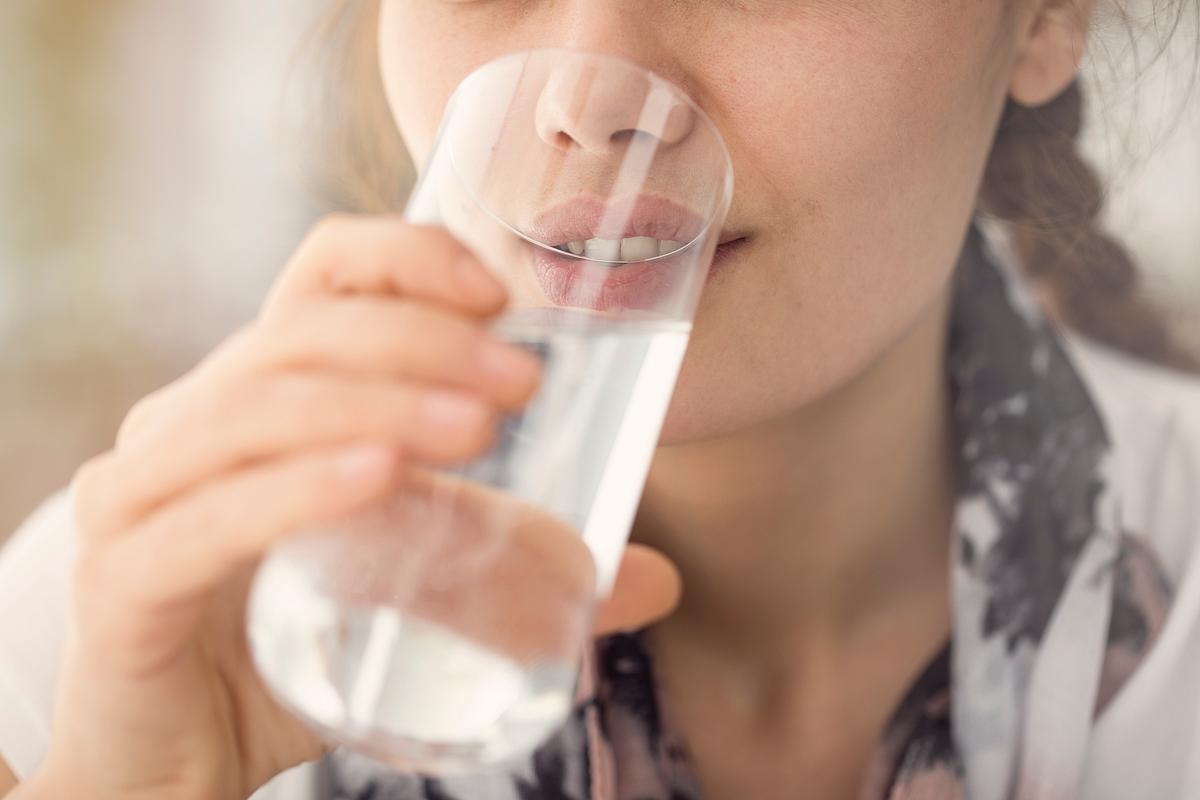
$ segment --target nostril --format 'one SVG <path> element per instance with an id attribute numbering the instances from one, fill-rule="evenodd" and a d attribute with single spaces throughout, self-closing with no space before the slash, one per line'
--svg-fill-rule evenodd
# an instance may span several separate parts
<path id="1" fill-rule="evenodd" d="M 588 149 L 596 149 L 600 144 L 599 140 L 593 144 L 579 140 L 566 131 L 559 130 L 551 134 L 550 143 L 553 147 L 567 151 L 573 147 L 582 146 Z M 633 142 L 638 135 L 658 138 L 645 131 L 635 128 L 624 128 L 613 132 L 609 138 L 609 143 L 621 147 L 627 146 Z"/>
<path id="2" fill-rule="evenodd" d="M 575 147 L 598 154 L 609 154 L 613 146 L 622 147 L 637 141 L 634 136 L 638 132 L 667 147 L 685 140 L 693 124 L 691 109 L 667 87 L 655 85 L 636 71 L 613 70 L 609 71 L 589 70 L 581 72 L 568 66 L 553 72 L 545 80 L 535 110 L 535 125 L 544 142 L 563 151 Z"/>
<path id="3" fill-rule="evenodd" d="M 615 131 L 611 137 L 613 142 L 620 144 L 626 143 L 634 138 L 639 132 L 644 134 L 647 132 L 634 128 L 629 128 Z"/>

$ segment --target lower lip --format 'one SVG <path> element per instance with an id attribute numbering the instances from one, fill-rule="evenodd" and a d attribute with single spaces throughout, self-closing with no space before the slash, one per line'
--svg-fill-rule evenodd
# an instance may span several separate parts
<path id="1" fill-rule="evenodd" d="M 549 300 L 556 305 L 588 308 L 601 311 L 627 309 L 654 310 L 669 295 L 679 288 L 669 278 L 670 269 L 679 268 L 678 258 L 668 257 L 646 262 L 633 263 L 617 267 L 605 267 L 596 262 L 584 261 L 537 247 L 534 251 L 534 271 L 540 285 Z M 707 282 L 727 269 L 734 255 L 744 247 L 747 239 L 741 238 L 717 247 L 707 277 Z"/>

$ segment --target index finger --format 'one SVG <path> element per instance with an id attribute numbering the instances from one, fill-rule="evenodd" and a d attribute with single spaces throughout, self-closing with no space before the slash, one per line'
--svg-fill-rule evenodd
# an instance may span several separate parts
<path id="1" fill-rule="evenodd" d="M 263 314 L 271 314 L 278 307 L 326 294 L 387 294 L 424 299 L 479 316 L 489 316 L 501 310 L 507 302 L 507 289 L 467 247 L 441 226 L 411 224 L 398 217 L 330 215 L 316 225 L 297 250 L 268 296 Z"/>

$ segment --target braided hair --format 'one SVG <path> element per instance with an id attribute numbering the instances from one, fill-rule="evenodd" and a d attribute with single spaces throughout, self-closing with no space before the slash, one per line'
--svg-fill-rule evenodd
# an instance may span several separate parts
<path id="1" fill-rule="evenodd" d="M 1104 203 L 1104 188 L 1094 169 L 1084 159 L 1077 144 L 1084 117 L 1084 97 L 1077 79 L 1057 99 L 1038 107 L 1025 107 L 1010 99 L 1005 107 L 986 169 L 979 199 L 980 211 L 1009 223 L 1016 253 L 1027 276 L 1034 282 L 1052 317 L 1093 340 L 1158 364 L 1200 374 L 1200 355 L 1185 349 L 1174 337 L 1163 312 L 1142 293 L 1139 271 L 1126 249 L 1100 226 L 1098 218 Z"/>

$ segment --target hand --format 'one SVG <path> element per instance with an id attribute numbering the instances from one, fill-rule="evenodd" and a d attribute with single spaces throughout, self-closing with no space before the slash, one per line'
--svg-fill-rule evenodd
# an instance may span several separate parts
<path id="1" fill-rule="evenodd" d="M 537 389 L 540 365 L 531 354 L 490 337 L 483 323 L 506 306 L 505 289 L 446 231 L 385 218 L 336 217 L 319 224 L 297 251 L 253 323 L 229 339 L 190 373 L 138 404 L 124 421 L 115 448 L 83 466 L 72 483 L 79 542 L 71 625 L 60 681 L 51 749 L 35 782 L 67 796 L 107 800 L 242 799 L 279 772 L 323 753 L 322 741 L 272 700 L 252 666 L 244 631 L 245 598 L 256 564 L 271 545 L 291 532 L 364 506 L 396 487 L 405 463 L 450 464 L 486 452 L 501 413 L 522 407 Z M 679 576 L 663 555 L 634 545 L 626 552 L 613 597 L 597 616 L 598 631 L 635 627 L 669 612 L 679 597 Z"/>

